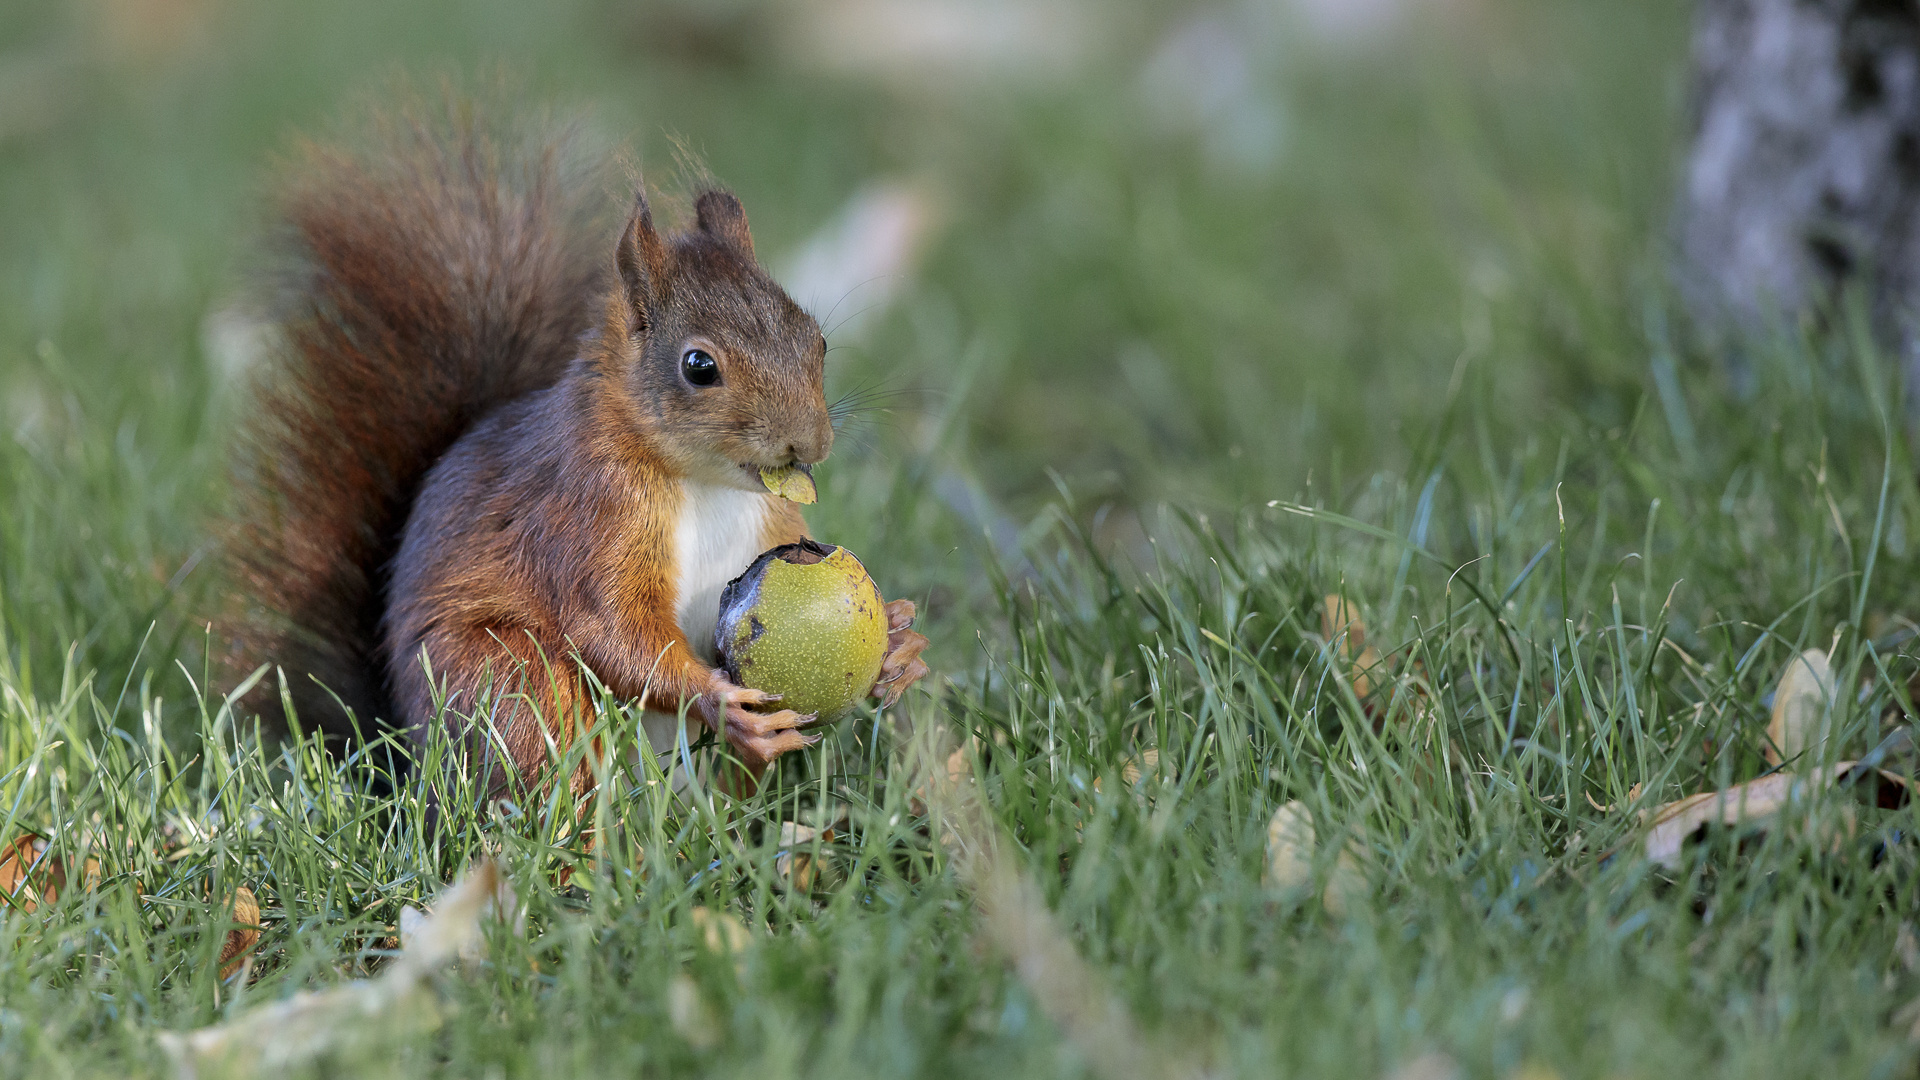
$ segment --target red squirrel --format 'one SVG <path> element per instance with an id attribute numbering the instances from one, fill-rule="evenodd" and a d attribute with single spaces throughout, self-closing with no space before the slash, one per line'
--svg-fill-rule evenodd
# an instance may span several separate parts
<path id="1" fill-rule="evenodd" d="M 376 717 L 424 739 L 444 693 L 447 721 L 469 736 L 491 724 L 521 778 L 534 778 L 592 711 L 585 671 L 623 700 L 668 713 L 687 706 L 758 776 L 774 758 L 817 740 L 774 697 L 732 684 L 716 666 L 712 637 L 720 590 L 763 550 L 808 536 L 796 505 L 768 492 L 757 471 L 823 461 L 835 438 L 824 390 L 824 339 L 819 327 L 757 263 L 743 205 L 724 189 L 698 194 L 693 227 L 663 236 L 641 186 L 619 235 L 598 237 L 587 223 L 585 185 L 566 176 L 564 139 L 501 139 L 458 105 L 439 118 L 420 108 L 378 122 L 370 150 L 305 146 L 279 199 L 294 271 L 277 303 L 275 358 L 258 384 L 245 430 L 227 545 L 248 610 L 239 618 L 234 648 L 239 665 L 280 664 L 300 722 L 337 737 Z M 889 602 L 890 649 L 873 694 L 890 703 L 926 672 L 911 600 Z"/>

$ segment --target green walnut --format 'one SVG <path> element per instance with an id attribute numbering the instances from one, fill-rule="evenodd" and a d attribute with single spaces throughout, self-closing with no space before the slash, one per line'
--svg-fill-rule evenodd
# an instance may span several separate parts
<path id="1" fill-rule="evenodd" d="M 816 715 L 821 722 L 836 718 L 867 696 L 881 670 L 888 641 L 888 622 L 880 592 L 860 561 L 845 549 L 805 540 L 768 550 L 722 591 L 715 643 L 729 678 L 737 685 L 781 695 L 779 707 Z"/>

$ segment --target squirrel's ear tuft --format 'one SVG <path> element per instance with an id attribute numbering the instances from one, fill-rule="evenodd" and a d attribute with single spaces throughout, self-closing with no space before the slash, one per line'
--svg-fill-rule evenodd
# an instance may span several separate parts
<path id="1" fill-rule="evenodd" d="M 635 322 L 636 331 L 645 329 L 652 324 L 652 308 L 666 277 L 666 250 L 654 227 L 645 193 L 643 189 L 636 194 L 634 212 L 623 230 L 616 252 L 616 263 Z"/>
<path id="2" fill-rule="evenodd" d="M 749 260 L 753 259 L 753 245 L 744 208 L 738 199 L 730 192 L 715 189 L 701 193 L 696 202 L 697 223 L 700 230 L 734 249 Z"/>

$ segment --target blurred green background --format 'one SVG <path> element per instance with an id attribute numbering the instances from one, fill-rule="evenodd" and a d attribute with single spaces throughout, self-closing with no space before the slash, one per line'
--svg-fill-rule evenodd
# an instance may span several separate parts
<path id="1" fill-rule="evenodd" d="M 828 470 L 816 531 L 892 555 L 900 588 L 921 591 L 964 578 L 963 532 L 989 532 L 1003 556 L 1062 483 L 1108 546 L 1138 554 L 1161 499 L 1205 510 L 1304 494 L 1342 504 L 1379 468 L 1405 467 L 1431 436 L 1451 397 L 1466 392 L 1501 443 L 1560 413 L 1603 429 L 1626 422 L 1642 393 L 1648 358 L 1640 316 L 1659 287 L 1662 225 L 1683 109 L 1687 13 L 1675 3 L 1482 0 L 1165 4 L 895 0 L 267 4 L 233 0 L 14 0 L 0 7 L 0 478 L 4 485 L 0 605 L 42 670 L 78 641 L 88 667 L 124 671 L 145 630 L 176 586 L 204 581 L 204 514 L 218 500 L 225 439 L 244 374 L 247 325 L 230 317 L 255 265 L 271 161 L 296 138 L 335 129 L 401 78 L 483 84 L 503 73 L 529 103 L 584 117 L 591 142 L 632 152 L 653 183 L 684 186 L 676 144 L 745 199 L 763 258 L 790 282 L 803 275 L 830 330 L 833 390 L 875 392 L 884 408 L 849 434 Z M 876 263 L 833 255 L 837 235 L 878 197 L 908 238 Z M 937 505 L 914 529 L 879 529 L 902 460 Z"/>

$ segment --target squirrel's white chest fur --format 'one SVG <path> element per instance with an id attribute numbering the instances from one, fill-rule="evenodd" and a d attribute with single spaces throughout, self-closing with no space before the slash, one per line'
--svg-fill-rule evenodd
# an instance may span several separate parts
<path id="1" fill-rule="evenodd" d="M 730 580 L 740 575 L 762 551 L 770 499 L 766 494 L 684 480 L 681 484 L 683 499 L 673 538 L 676 575 L 675 618 L 697 657 L 712 665 L 716 659 L 713 639 L 721 591 Z"/>

